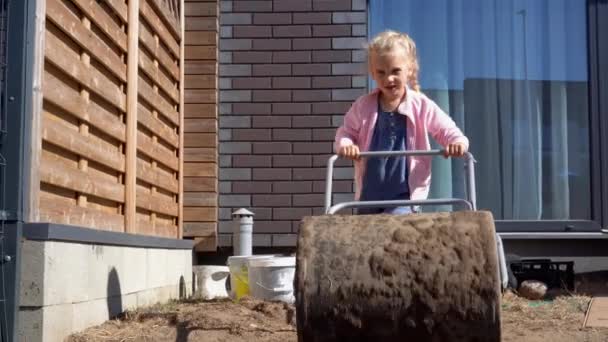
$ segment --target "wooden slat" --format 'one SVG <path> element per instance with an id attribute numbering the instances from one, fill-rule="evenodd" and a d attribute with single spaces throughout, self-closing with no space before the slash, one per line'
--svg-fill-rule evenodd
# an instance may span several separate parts
<path id="1" fill-rule="evenodd" d="M 217 135 L 213 133 L 185 133 L 184 136 L 184 147 L 210 147 L 217 148 L 218 143 L 217 142 Z"/>
<path id="2" fill-rule="evenodd" d="M 208 192 L 217 193 L 217 174 L 210 169 L 210 175 L 201 177 L 184 177 L 184 187 L 185 191 L 200 192 Z M 188 163 L 184 164 L 188 166 Z"/>
<path id="3" fill-rule="evenodd" d="M 217 89 L 217 76 L 213 75 L 185 75 L 185 89 Z"/>
<path id="4" fill-rule="evenodd" d="M 184 163 L 184 177 L 217 177 L 217 165 L 213 163 Z"/>
<path id="5" fill-rule="evenodd" d="M 137 192 L 137 207 L 154 212 L 163 214 L 171 216 L 178 216 L 178 204 L 175 202 L 169 200 L 165 197 L 158 195 L 153 195 L 146 191 L 138 187 Z"/>
<path id="6" fill-rule="evenodd" d="M 47 31 L 46 35 L 45 50 L 46 60 L 55 65 L 66 73 L 75 80 L 102 97 L 123 111 L 126 111 L 126 96 L 117 85 L 112 82 L 96 68 L 87 66 L 80 60 L 76 58 L 60 40 L 51 33 Z"/>
<path id="7" fill-rule="evenodd" d="M 216 46 L 190 46 L 185 52 L 185 60 L 217 60 L 217 50 Z"/>
<path id="8" fill-rule="evenodd" d="M 214 236 L 217 231 L 217 223 L 213 222 L 184 222 L 184 228 L 183 237 L 205 237 Z"/>
<path id="9" fill-rule="evenodd" d="M 124 203 L 124 186 L 120 184 L 104 179 L 95 177 L 86 172 L 77 169 L 68 165 L 57 156 L 52 154 L 43 152 L 41 159 L 40 177 L 41 181 L 47 183 L 60 187 L 65 188 L 89 195 L 111 200 L 120 203 Z"/>
<path id="10" fill-rule="evenodd" d="M 180 0 L 179 2 L 180 16 L 180 28 L 181 32 L 180 49 L 180 90 L 179 113 L 179 128 L 180 132 L 179 136 L 180 138 L 178 156 L 179 163 L 178 180 L 179 187 L 178 196 L 179 209 L 177 221 L 177 239 L 183 239 L 183 229 L 184 217 L 183 213 L 184 203 L 184 196 L 183 198 L 184 190 L 184 146 L 184 118 L 185 114 L 184 109 L 184 78 L 185 80 L 184 71 L 184 61 L 185 51 L 184 32 L 185 24 L 184 1 Z"/>
<path id="11" fill-rule="evenodd" d="M 214 236 L 204 237 L 198 238 L 198 237 L 194 239 L 195 243 L 194 247 L 193 248 L 195 252 L 215 252 L 217 249 L 217 238 L 215 234 Z"/>
<path id="12" fill-rule="evenodd" d="M 51 74 L 45 71 L 43 87 L 45 100 L 56 105 L 83 121 L 91 125 L 96 127 L 105 133 L 121 142 L 125 142 L 125 125 L 118 117 L 109 113 L 93 102 L 88 102 L 80 96 L 70 95 L 75 93 L 66 84 Z"/>
<path id="13" fill-rule="evenodd" d="M 217 221 L 217 208 L 199 207 L 184 207 L 184 221 L 214 222 Z"/>
<path id="14" fill-rule="evenodd" d="M 214 17 L 189 17 L 186 23 L 186 28 L 185 26 L 186 31 L 193 31 L 197 30 L 204 31 L 218 31 L 218 19 Z"/>
<path id="15" fill-rule="evenodd" d="M 217 75 L 218 67 L 216 61 L 188 61 L 184 63 L 185 67 L 185 74 L 191 75 L 194 74 L 200 74 Z"/>
<path id="16" fill-rule="evenodd" d="M 138 95 L 141 88 L 140 87 L 138 64 L 139 56 L 139 0 L 135 1 L 130 1 L 128 9 L 128 53 L 127 60 L 128 76 L 127 91 L 128 97 L 126 121 L 126 138 L 125 151 L 126 163 L 125 186 L 125 232 L 130 233 L 135 232 L 137 228 L 136 207 L 137 193 L 136 189 L 137 185 L 137 159 L 138 135 L 137 123 L 138 107 Z"/>
<path id="17" fill-rule="evenodd" d="M 76 41 L 81 47 L 89 52 L 91 56 L 97 59 L 102 64 L 108 68 L 108 70 L 122 81 L 126 83 L 126 66 L 117 55 L 90 30 L 86 29 L 81 20 L 75 17 L 72 12 L 67 9 L 59 0 L 47 0 L 47 16 L 53 22 L 64 32 Z"/>
<path id="18" fill-rule="evenodd" d="M 157 118 L 154 117 L 151 112 L 146 109 L 143 105 L 139 104 L 138 109 L 138 122 L 140 123 L 151 131 L 161 139 L 165 141 L 175 148 L 179 148 L 179 137 L 171 127 L 169 127 Z"/>
<path id="19" fill-rule="evenodd" d="M 124 1 L 120 0 L 104 0 L 106 4 L 110 6 L 118 16 L 121 20 L 125 25 L 128 21 L 128 7 L 126 3 Z"/>
<path id="20" fill-rule="evenodd" d="M 114 150 L 106 148 L 96 142 L 92 136 L 85 136 L 67 127 L 63 124 L 56 120 L 45 117 L 43 120 L 42 139 L 79 155 L 85 158 L 107 166 L 113 169 L 121 172 L 125 172 L 125 159 L 123 155 L 119 153 L 118 149 Z"/>
<path id="21" fill-rule="evenodd" d="M 215 17 L 219 16 L 219 8 L 218 4 L 215 0 L 214 2 L 200 3 L 185 3 L 185 14 L 188 16 L 211 16 Z"/>
<path id="22" fill-rule="evenodd" d="M 218 196 L 216 193 L 204 192 L 184 192 L 184 206 L 203 207 L 216 207 L 218 204 Z"/>
<path id="23" fill-rule="evenodd" d="M 200 119 L 186 119 L 185 121 L 184 132 L 189 133 L 217 133 L 217 120 L 213 119 Z"/>
<path id="24" fill-rule="evenodd" d="M 179 125 L 179 113 L 172 107 L 165 100 L 162 96 L 154 92 L 152 88 L 144 81 L 140 79 L 138 83 L 139 89 L 139 93 L 143 99 L 156 109 L 157 111 L 168 119 L 177 126 Z"/>
<path id="25" fill-rule="evenodd" d="M 58 196 L 52 195 L 45 191 L 41 191 L 40 200 L 40 220 L 43 222 L 49 222 L 61 224 L 67 224 L 114 231 L 122 231 L 124 227 L 124 218 L 122 215 L 103 212 L 83 207 L 76 206 L 71 200 Z"/>
<path id="26" fill-rule="evenodd" d="M 215 162 L 217 158 L 217 150 L 214 148 L 185 148 L 184 157 L 184 162 Z"/>
<path id="27" fill-rule="evenodd" d="M 217 104 L 185 104 L 184 107 L 185 114 L 185 118 L 211 118 L 216 119 L 218 110 L 217 108 Z"/>
<path id="28" fill-rule="evenodd" d="M 217 103 L 217 90 L 212 90 L 189 89 L 185 91 L 185 103 Z"/>
<path id="29" fill-rule="evenodd" d="M 151 139 L 139 131 L 137 134 L 137 144 L 138 150 L 153 159 L 165 165 L 175 171 L 178 171 L 179 163 L 178 157 L 159 146 L 153 144 Z"/>
<path id="30" fill-rule="evenodd" d="M 153 36 L 147 28 L 142 24 L 140 24 L 140 40 L 150 53 L 158 60 L 160 65 L 168 71 L 174 79 L 174 80 L 178 80 L 180 77 L 180 69 L 176 59 L 175 59 L 168 53 L 166 49 L 162 48 L 156 41 Z"/>
<path id="31" fill-rule="evenodd" d="M 186 46 L 193 45 L 208 45 L 217 46 L 218 35 L 216 31 L 186 31 L 185 36 L 185 42 Z"/>
<path id="32" fill-rule="evenodd" d="M 169 12 L 167 8 L 159 3 L 159 0 L 151 0 L 149 2 L 152 8 L 154 8 L 156 12 L 169 29 L 174 38 L 179 41 L 181 37 L 181 31 L 180 24 L 176 18 Z"/>
<path id="33" fill-rule="evenodd" d="M 140 10 L 141 14 L 148 23 L 153 27 L 160 38 L 169 48 L 175 58 L 179 58 L 179 44 L 177 40 L 171 35 L 157 14 L 149 4 L 147 0 L 142 0 L 140 6 Z"/>
<path id="34" fill-rule="evenodd" d="M 169 95 L 174 102 L 179 102 L 179 90 L 162 72 L 159 68 L 155 66 L 152 60 L 144 53 L 139 53 L 139 66 L 143 72 L 147 75 L 164 91 Z"/>
<path id="35" fill-rule="evenodd" d="M 127 36 L 120 26 L 119 27 L 106 11 L 99 6 L 96 1 L 86 0 L 72 0 L 72 2 L 80 8 L 86 16 L 102 30 L 123 52 L 127 52 Z"/>
<path id="36" fill-rule="evenodd" d="M 138 158 L 137 165 L 137 178 L 142 180 L 157 187 L 161 188 L 173 193 L 178 193 L 179 187 L 178 180 L 164 172 L 159 171 L 155 171 L 149 164 L 139 159 Z"/>

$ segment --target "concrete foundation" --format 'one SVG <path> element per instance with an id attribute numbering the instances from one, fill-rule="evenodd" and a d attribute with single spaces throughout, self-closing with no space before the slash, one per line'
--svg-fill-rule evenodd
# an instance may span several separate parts
<path id="1" fill-rule="evenodd" d="M 19 322 L 19 341 L 63 341 L 65 337 L 71 334 L 102 323 L 124 311 L 167 301 L 192 294 L 192 253 L 190 249 L 151 248 L 127 246 L 118 246 L 67 241 L 44 241 L 24 240 L 22 247 Z"/>

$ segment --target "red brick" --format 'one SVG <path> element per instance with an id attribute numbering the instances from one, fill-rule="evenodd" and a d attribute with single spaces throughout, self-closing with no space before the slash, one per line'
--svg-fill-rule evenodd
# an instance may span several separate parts
<path id="1" fill-rule="evenodd" d="M 332 75 L 363 75 L 366 71 L 366 67 L 365 63 L 338 63 L 332 65 Z"/>
<path id="2" fill-rule="evenodd" d="M 291 117 L 285 116 L 254 116 L 252 119 L 252 127 L 257 128 L 287 128 L 291 127 Z"/>
<path id="3" fill-rule="evenodd" d="M 312 133 L 310 129 L 274 129 L 272 133 L 272 140 L 277 141 L 311 141 Z"/>
<path id="4" fill-rule="evenodd" d="M 291 50 L 291 39 L 252 39 L 252 46 L 251 44 L 253 50 Z M 245 48 L 240 50 L 246 50 Z"/>
<path id="5" fill-rule="evenodd" d="M 232 141 L 271 141 L 271 129 L 232 129 Z"/>
<path id="6" fill-rule="evenodd" d="M 347 100 L 353 101 L 355 100 L 362 95 L 366 93 L 366 89 L 362 88 L 355 88 L 351 89 L 334 89 L 330 92 L 332 92 L 332 100 L 337 101 L 349 101 Z"/>
<path id="7" fill-rule="evenodd" d="M 287 64 L 280 65 L 274 64 L 262 64 L 258 65 L 252 65 L 252 76 L 286 76 L 292 74 L 291 69 L 291 65 Z"/>
<path id="8" fill-rule="evenodd" d="M 299 114 L 311 114 L 311 103 L 272 103 L 272 114 L 298 115 Z"/>
<path id="9" fill-rule="evenodd" d="M 232 181 L 232 193 L 244 193 L 248 194 L 263 193 L 272 193 L 272 182 L 263 182 L 257 181 L 253 182 L 249 181 Z"/>
<path id="10" fill-rule="evenodd" d="M 233 158 L 233 166 L 238 167 L 271 167 L 272 165 L 271 160 L 271 156 L 255 155 L 234 155 Z"/>
<path id="11" fill-rule="evenodd" d="M 271 26 L 251 25 L 245 25 L 241 26 L 233 26 L 232 33 L 234 38 L 249 38 L 268 37 L 272 37 L 272 31 Z"/>
<path id="12" fill-rule="evenodd" d="M 347 37 L 351 36 L 351 25 L 315 25 L 313 28 L 313 36 L 318 37 Z"/>
<path id="13" fill-rule="evenodd" d="M 366 39 L 363 37 L 338 37 L 336 38 L 332 38 L 332 45 L 333 49 L 351 49 L 356 50 L 363 49 L 366 43 Z"/>
<path id="14" fill-rule="evenodd" d="M 311 0 L 274 0 L 273 5 L 273 10 L 276 12 L 304 12 L 312 10 L 312 4 Z"/>
<path id="15" fill-rule="evenodd" d="M 253 23 L 257 25 L 257 24 L 270 25 L 287 25 L 292 23 L 292 15 L 289 13 L 254 13 L 253 18 Z M 331 15 L 329 19 L 331 23 Z"/>
<path id="16" fill-rule="evenodd" d="M 336 88 L 351 88 L 351 76 L 327 76 L 325 77 L 313 77 L 312 82 L 312 88 L 327 88 L 331 89 Z"/>
<path id="17" fill-rule="evenodd" d="M 266 142 L 262 143 L 252 143 L 253 149 L 253 154 L 290 154 L 292 150 L 292 145 L 288 142 Z"/>
<path id="18" fill-rule="evenodd" d="M 293 154 L 311 154 L 332 153 L 333 151 L 333 144 L 330 142 L 294 142 L 293 145 Z"/>
<path id="19" fill-rule="evenodd" d="M 311 87 L 311 77 L 272 77 L 272 87 L 275 89 L 307 89 Z"/>
<path id="20" fill-rule="evenodd" d="M 334 180 L 332 183 L 332 193 L 349 193 L 353 192 L 353 182 L 344 180 Z M 324 193 L 326 189 L 326 181 L 314 181 L 313 184 L 313 193 Z"/>
<path id="21" fill-rule="evenodd" d="M 300 38 L 298 39 L 294 39 L 292 45 L 293 43 L 293 50 L 322 50 L 331 49 L 331 40 L 328 38 Z"/>
<path id="22" fill-rule="evenodd" d="M 312 163 L 312 156 L 308 155 L 278 155 L 272 157 L 272 167 L 311 167 Z"/>
<path id="23" fill-rule="evenodd" d="M 294 64 L 292 67 L 293 71 L 293 75 L 331 75 L 331 64 Z"/>
<path id="24" fill-rule="evenodd" d="M 272 88 L 271 83 L 271 78 L 255 77 L 250 78 L 232 78 L 232 89 L 268 89 Z"/>
<path id="25" fill-rule="evenodd" d="M 330 24 L 332 21 L 332 17 L 331 13 L 327 12 L 312 12 L 308 13 L 293 13 L 293 24 Z M 314 26 L 313 29 L 314 32 Z"/>
<path id="26" fill-rule="evenodd" d="M 298 194 L 293 196 L 293 206 L 298 207 L 303 207 L 324 206 L 324 194 Z"/>
<path id="27" fill-rule="evenodd" d="M 319 128 L 313 130 L 313 140 L 316 141 L 331 141 L 335 140 L 336 128 Z"/>
<path id="28" fill-rule="evenodd" d="M 333 23 L 338 23 L 342 24 L 351 23 L 355 24 L 358 23 L 366 23 L 367 19 L 367 12 L 337 12 L 332 14 L 332 19 Z"/>
<path id="29" fill-rule="evenodd" d="M 299 220 L 305 216 L 309 216 L 312 214 L 312 210 L 309 208 L 277 208 L 273 210 L 273 220 Z"/>
<path id="30" fill-rule="evenodd" d="M 329 50 L 325 51 L 312 51 L 312 59 L 314 63 L 323 62 L 351 62 L 351 51 L 345 50 L 335 51 L 337 50 Z"/>
<path id="31" fill-rule="evenodd" d="M 331 118 L 328 116 L 297 116 L 299 117 L 294 117 L 292 121 L 292 125 L 294 128 L 299 127 L 308 127 L 312 128 L 323 127 L 331 127 Z"/>
<path id="32" fill-rule="evenodd" d="M 272 12 L 272 1 L 253 1 L 249 0 L 247 1 L 232 1 L 232 6 L 233 12 Z"/>
<path id="33" fill-rule="evenodd" d="M 253 102 L 287 102 L 291 101 L 291 90 L 253 90 Z"/>
<path id="34" fill-rule="evenodd" d="M 281 207 L 287 207 L 291 206 L 291 195 L 276 195 L 252 195 L 252 202 L 253 206 L 260 206 Z"/>
<path id="35" fill-rule="evenodd" d="M 323 101 L 329 101 L 331 98 L 331 90 L 293 90 L 293 101 L 298 102 Z"/>
<path id="36" fill-rule="evenodd" d="M 226 39 L 222 38 L 221 40 L 220 38 L 220 48 L 222 51 L 245 50 L 250 50 L 252 47 L 252 43 L 253 43 L 251 39 Z"/>
<path id="37" fill-rule="evenodd" d="M 295 168 L 292 170 L 293 174 L 293 181 L 316 180 L 324 180 L 326 177 L 326 172 L 325 168 Z"/>
<path id="38" fill-rule="evenodd" d="M 291 180 L 291 169 L 266 168 L 253 168 L 252 171 L 252 180 Z"/>
<path id="39" fill-rule="evenodd" d="M 271 104 L 267 103 L 234 103 L 232 107 L 232 114 L 239 115 L 267 115 L 271 113 Z"/>
<path id="40" fill-rule="evenodd" d="M 256 64 L 271 63 L 272 59 L 272 52 L 252 51 L 239 51 L 237 52 L 233 52 L 233 63 L 243 63 Z"/>
<path id="41" fill-rule="evenodd" d="M 313 167 L 325 167 L 327 164 L 328 159 L 334 154 L 324 154 L 322 155 L 314 155 L 313 158 Z M 350 160 L 345 158 L 339 158 L 334 164 L 335 167 L 352 167 L 354 163 Z M 334 132 L 335 134 L 335 129 Z"/>
<path id="42" fill-rule="evenodd" d="M 292 181 L 290 182 L 273 182 L 272 187 L 272 192 L 275 193 L 310 193 L 312 190 L 312 181 Z"/>
<path id="43" fill-rule="evenodd" d="M 318 103 L 313 103 L 312 110 L 312 114 L 345 114 L 349 110 L 352 105 L 352 102 L 322 102 Z M 238 104 L 234 104 L 235 106 Z"/>
<path id="44" fill-rule="evenodd" d="M 254 224 L 254 228 L 253 228 L 256 233 L 287 233 L 291 227 L 292 224 L 291 221 L 285 220 L 287 221 L 277 221 L 279 220 L 269 221 L 273 218 L 271 217 L 262 221 L 255 221 Z M 256 219 L 256 216 L 253 217 Z"/>
<path id="45" fill-rule="evenodd" d="M 273 63 L 311 63 L 311 51 L 280 51 L 278 52 L 273 52 Z"/>
<path id="46" fill-rule="evenodd" d="M 313 0 L 313 11 L 351 11 L 351 0 Z"/>
<path id="47" fill-rule="evenodd" d="M 310 37 L 312 34 L 312 30 L 310 25 L 285 25 L 283 26 L 274 26 L 272 30 L 272 35 L 275 37 Z"/>

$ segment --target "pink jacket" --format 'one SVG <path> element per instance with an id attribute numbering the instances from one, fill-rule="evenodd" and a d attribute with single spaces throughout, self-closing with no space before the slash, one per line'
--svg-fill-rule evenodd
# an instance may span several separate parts
<path id="1" fill-rule="evenodd" d="M 467 138 L 448 115 L 441 110 L 437 104 L 423 94 L 408 89 L 406 98 L 398 107 L 398 113 L 402 114 L 408 120 L 406 148 L 410 150 L 426 150 L 430 149 L 429 133 L 442 146 L 459 142 L 465 144 L 468 151 L 469 142 Z M 355 144 L 359 146 L 360 151 L 368 151 L 372 137 L 378 114 L 377 110 L 379 89 L 375 89 L 374 91 L 357 99 L 345 115 L 343 125 L 338 128 L 335 139 L 334 147 L 337 153 L 340 147 Z M 410 198 L 414 200 L 426 199 L 430 188 L 431 172 L 431 156 L 410 156 L 408 159 Z M 360 196 L 362 181 L 365 170 L 365 158 L 355 162 L 355 182 L 356 188 L 355 199 L 358 200 Z"/>

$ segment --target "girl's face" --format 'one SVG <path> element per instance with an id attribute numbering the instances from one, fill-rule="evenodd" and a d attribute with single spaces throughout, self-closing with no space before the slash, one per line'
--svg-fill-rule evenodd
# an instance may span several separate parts
<path id="1" fill-rule="evenodd" d="M 405 87 L 407 82 L 408 66 L 405 50 L 397 49 L 382 55 L 372 52 L 370 58 L 370 72 L 372 77 L 375 81 L 381 92 L 385 100 L 389 101 L 401 99 L 405 93 Z"/>

